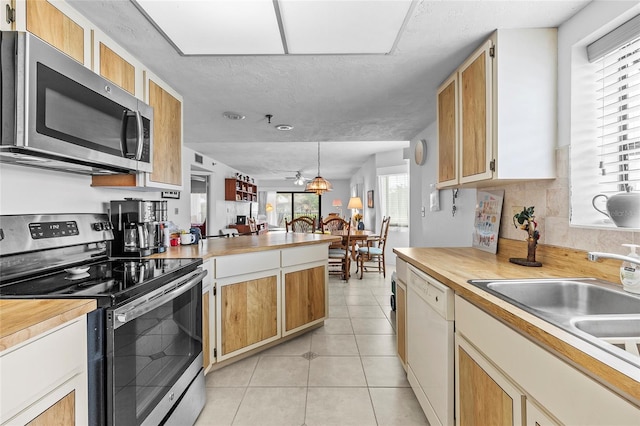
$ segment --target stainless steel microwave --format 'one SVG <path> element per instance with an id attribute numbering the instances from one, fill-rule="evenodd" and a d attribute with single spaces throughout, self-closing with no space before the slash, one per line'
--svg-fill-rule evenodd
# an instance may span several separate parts
<path id="1" fill-rule="evenodd" d="M 1 86 L 0 91 L 2 101 L 0 161 L 36 167 L 90 175 L 152 171 L 153 121 L 153 108 L 35 36 L 25 32 L 3 31 L 0 37 Z"/>

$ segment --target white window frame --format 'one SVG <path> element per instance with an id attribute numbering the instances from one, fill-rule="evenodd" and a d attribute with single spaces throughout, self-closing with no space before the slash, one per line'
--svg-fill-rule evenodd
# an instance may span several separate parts
<path id="1" fill-rule="evenodd" d="M 615 34 L 615 29 L 620 27 L 609 28 L 607 32 L 601 30 L 589 40 L 583 40 L 572 49 L 571 73 L 571 134 L 570 157 L 570 182 L 571 186 L 570 205 L 570 222 L 571 226 L 627 231 L 631 228 L 617 228 L 610 219 L 596 210 L 593 206 L 592 201 L 595 196 L 602 193 L 609 195 L 620 191 L 611 190 L 601 183 L 602 177 L 599 165 L 601 150 L 599 146 L 601 122 L 599 115 L 600 104 L 595 95 L 600 87 L 596 77 L 601 70 L 601 64 L 594 62 L 590 62 L 587 50 L 588 45 L 593 59 L 595 55 L 593 48 L 605 52 L 606 48 L 599 44 L 601 40 L 606 38 L 610 34 Z M 640 14 L 636 21 L 626 27 L 640 25 Z M 621 39 L 620 43 L 625 44 L 628 40 Z M 640 190 L 640 184 L 636 184 L 636 190 Z"/>

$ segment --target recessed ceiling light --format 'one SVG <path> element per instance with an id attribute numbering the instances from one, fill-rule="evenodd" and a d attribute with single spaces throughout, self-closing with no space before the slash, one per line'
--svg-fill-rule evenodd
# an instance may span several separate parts
<path id="1" fill-rule="evenodd" d="M 275 126 L 276 129 L 282 131 L 289 131 L 293 129 L 294 127 L 291 125 L 285 124 L 281 124 Z"/>
<path id="2" fill-rule="evenodd" d="M 245 116 L 241 114 L 234 112 L 227 111 L 223 113 L 223 115 L 224 117 L 231 120 L 241 120 L 245 119 Z"/>

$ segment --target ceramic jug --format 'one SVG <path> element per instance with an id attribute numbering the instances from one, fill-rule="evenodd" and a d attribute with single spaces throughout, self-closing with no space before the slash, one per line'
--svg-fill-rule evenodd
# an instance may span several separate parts
<path id="1" fill-rule="evenodd" d="M 602 194 L 597 195 L 592 199 L 592 204 L 595 209 L 601 213 L 609 217 L 617 227 L 630 228 L 640 228 L 640 192 L 627 191 L 610 196 Z M 606 211 L 602 210 L 596 206 L 596 200 L 602 196 L 606 201 Z"/>

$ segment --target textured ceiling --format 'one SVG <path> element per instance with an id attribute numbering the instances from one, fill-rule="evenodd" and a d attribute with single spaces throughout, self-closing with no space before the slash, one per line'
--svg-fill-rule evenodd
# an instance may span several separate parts
<path id="1" fill-rule="evenodd" d="M 184 99 L 184 143 L 193 149 L 259 179 L 271 179 L 293 175 L 296 170 L 303 170 L 306 176 L 315 175 L 317 166 L 317 143 L 332 140 L 334 148 L 326 147 L 327 157 L 321 156 L 321 174 L 328 179 L 343 179 L 351 176 L 371 153 L 391 150 L 398 146 L 407 146 L 407 141 L 435 120 L 435 96 L 438 85 L 496 28 L 557 27 L 586 5 L 589 1 L 419 1 L 395 51 L 390 55 L 180 56 L 129 0 L 68 0 L 68 2 L 180 93 Z M 223 118 L 224 111 L 235 111 L 247 116 L 243 121 L 233 121 Z M 295 130 L 283 133 L 273 127 L 278 124 L 292 124 Z M 272 123 L 267 123 L 266 114 L 273 114 Z M 360 154 L 350 162 L 349 153 Z"/>

